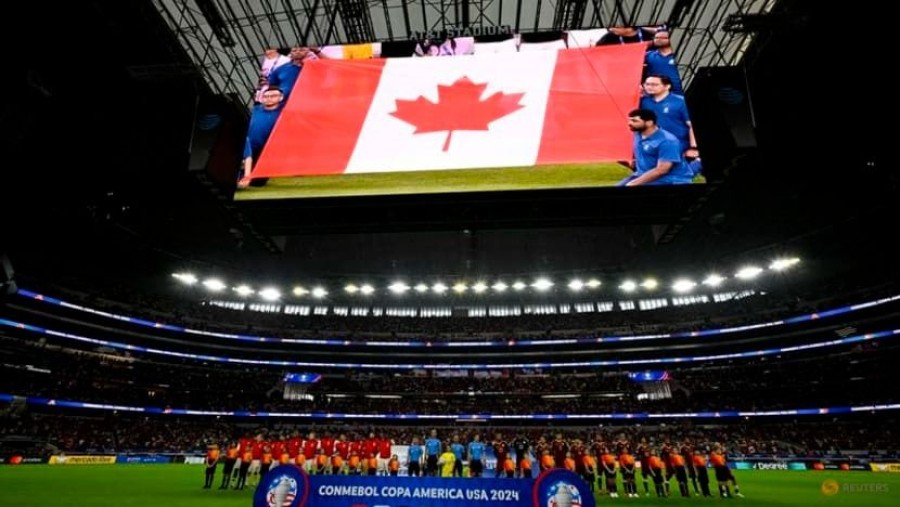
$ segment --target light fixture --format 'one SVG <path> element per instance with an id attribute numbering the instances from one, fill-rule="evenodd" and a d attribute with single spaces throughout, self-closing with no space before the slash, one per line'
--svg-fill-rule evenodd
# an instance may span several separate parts
<path id="1" fill-rule="evenodd" d="M 233 288 L 233 290 L 241 297 L 246 297 L 254 293 L 253 289 L 247 285 L 241 285 Z"/>
<path id="2" fill-rule="evenodd" d="M 215 278 L 210 278 L 203 281 L 203 284 L 208 290 L 216 292 L 220 291 L 227 287 L 225 283 L 219 279 Z"/>
<path id="3" fill-rule="evenodd" d="M 548 290 L 554 285 L 553 282 L 546 278 L 542 278 L 537 279 L 532 285 L 532 287 L 539 291 L 543 292 Z"/>
<path id="4" fill-rule="evenodd" d="M 263 289 L 259 291 L 259 295 L 266 301 L 275 301 L 281 298 L 281 292 L 277 289 L 272 287 L 268 287 Z"/>
<path id="5" fill-rule="evenodd" d="M 173 273 L 172 276 L 187 285 L 193 285 L 197 283 L 198 279 L 196 276 L 190 273 Z"/>
<path id="6" fill-rule="evenodd" d="M 777 271 L 781 271 L 789 268 L 795 265 L 800 262 L 799 258 L 793 257 L 795 258 L 784 258 L 775 260 L 769 265 L 769 269 Z"/>
<path id="7" fill-rule="evenodd" d="M 401 281 L 398 281 L 391 284 L 388 288 L 392 293 L 398 294 L 402 294 L 406 292 L 410 289 L 410 286 L 405 283 Z"/>
<path id="8" fill-rule="evenodd" d="M 658 286 L 658 282 L 656 279 L 652 278 L 646 278 L 641 284 L 642 287 L 647 290 L 655 290 Z"/>
<path id="9" fill-rule="evenodd" d="M 763 270 L 763 269 L 757 266 L 747 266 L 742 268 L 737 272 L 735 273 L 735 277 L 739 279 L 746 280 L 752 279 L 759 275 Z"/>
<path id="10" fill-rule="evenodd" d="M 711 287 L 716 287 L 720 285 L 726 279 L 720 275 L 714 273 L 707 276 L 702 282 L 702 284 Z"/>
<path id="11" fill-rule="evenodd" d="M 680 293 L 685 293 L 691 291 L 697 284 L 691 280 L 687 279 L 678 279 L 673 283 L 672 288 L 675 292 Z"/>

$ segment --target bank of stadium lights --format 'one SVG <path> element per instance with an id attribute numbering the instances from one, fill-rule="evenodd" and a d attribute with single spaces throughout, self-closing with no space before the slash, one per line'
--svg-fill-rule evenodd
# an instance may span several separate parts
<path id="1" fill-rule="evenodd" d="M 792 258 L 787 258 L 777 259 L 771 262 L 769 266 L 770 270 L 778 271 L 782 271 L 787 269 L 795 265 L 800 262 L 799 258 L 794 257 Z"/>
<path id="2" fill-rule="evenodd" d="M 508 291 L 522 292 L 530 289 L 536 292 L 548 292 L 555 288 L 554 282 L 546 277 L 540 277 L 529 283 L 519 280 L 509 283 L 499 280 L 490 285 L 484 280 L 472 282 L 458 281 L 451 285 L 440 282 L 429 284 L 422 282 L 413 286 L 401 281 L 396 281 L 387 287 L 388 291 L 400 296 L 412 290 L 423 295 L 429 293 L 443 295 L 452 290 L 456 295 L 463 295 L 470 292 L 479 295 L 491 291 L 499 294 Z M 708 288 L 715 288 L 727 281 L 729 277 L 713 273 L 697 283 L 686 278 L 674 280 L 668 287 L 675 293 L 680 294 L 692 291 L 700 284 Z M 200 285 L 212 292 L 221 292 L 229 287 L 224 280 L 217 277 L 209 277 L 201 281 L 196 275 L 188 272 L 177 272 L 170 275 L 182 284 L 190 286 Z M 267 301 L 274 301 L 280 299 L 282 295 L 278 288 L 272 287 L 256 293 L 249 284 L 241 284 L 230 289 L 243 299 L 255 294 Z M 660 282 L 652 278 L 648 278 L 641 281 L 626 279 L 617 287 L 624 292 L 631 293 L 640 290 L 652 291 L 660 288 Z M 581 292 L 587 289 L 596 289 L 602 286 L 600 279 L 573 278 L 566 282 L 566 287 L 573 292 Z M 733 275 L 736 280 L 751 280 L 765 273 L 767 268 L 754 265 L 749 265 L 741 268 Z M 798 264 L 801 260 L 796 257 L 773 259 L 767 266 L 769 271 L 782 272 Z M 323 298 L 329 293 L 324 286 L 317 286 L 318 290 L 298 285 L 291 291 L 296 298 L 311 295 L 316 298 Z M 377 291 L 372 284 L 351 284 L 344 285 L 343 292 L 352 295 L 361 294 L 368 297 Z"/>

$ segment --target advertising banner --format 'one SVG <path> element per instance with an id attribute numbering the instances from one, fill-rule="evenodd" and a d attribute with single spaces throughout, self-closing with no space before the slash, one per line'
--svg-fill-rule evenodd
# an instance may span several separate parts
<path id="1" fill-rule="evenodd" d="M 49 464 L 54 465 L 83 465 L 106 464 L 116 464 L 116 455 L 57 455 L 50 458 Z"/>
<path id="2" fill-rule="evenodd" d="M 0 464 L 16 465 L 29 464 L 46 464 L 49 460 L 43 457 L 22 455 L 23 454 L 14 454 L 6 456 L 0 457 Z"/>
<path id="3" fill-rule="evenodd" d="M 167 464 L 172 462 L 172 457 L 163 455 L 153 454 L 121 454 L 116 457 L 116 464 Z"/>
<path id="4" fill-rule="evenodd" d="M 560 469 L 550 470 L 533 479 L 514 479 L 360 476 L 322 475 L 309 476 L 297 466 L 280 466 L 265 474 L 254 495 L 254 507 L 469 507 L 476 505 L 489 507 L 595 507 L 594 497 L 588 484 L 572 472 Z"/>
<path id="5" fill-rule="evenodd" d="M 875 472 L 879 472 L 900 473 L 900 463 L 870 463 L 870 467 L 871 471 Z"/>

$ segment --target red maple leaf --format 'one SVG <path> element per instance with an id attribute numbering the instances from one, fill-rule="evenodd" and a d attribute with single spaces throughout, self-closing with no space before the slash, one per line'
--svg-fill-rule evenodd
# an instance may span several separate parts
<path id="1" fill-rule="evenodd" d="M 525 93 L 508 94 L 501 92 L 497 92 L 481 101 L 481 97 L 488 83 L 477 84 L 464 76 L 451 85 L 438 85 L 438 102 L 434 103 L 422 96 L 414 100 L 396 99 L 396 110 L 391 115 L 416 127 L 414 134 L 443 131 L 449 132 L 443 146 L 443 151 L 448 151 L 452 133 L 457 130 L 488 130 L 490 123 L 524 107 L 519 101 Z"/>

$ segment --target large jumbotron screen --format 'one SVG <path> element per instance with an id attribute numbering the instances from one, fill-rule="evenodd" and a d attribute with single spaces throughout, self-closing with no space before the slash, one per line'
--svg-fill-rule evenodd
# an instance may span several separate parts
<path id="1" fill-rule="evenodd" d="M 265 145 L 256 152 L 236 192 L 236 200 L 551 189 L 623 186 L 632 179 L 641 184 L 687 184 L 705 181 L 686 156 L 695 143 L 680 88 L 667 99 L 684 111 L 672 111 L 673 120 L 687 126 L 676 149 L 659 133 L 646 139 L 634 130 L 630 113 L 641 106 L 648 91 L 647 80 L 654 81 L 644 68 L 653 42 L 507 52 L 463 54 L 449 58 L 373 58 L 363 59 L 311 58 L 302 63 L 300 75 L 278 106 L 269 106 L 277 113 Z M 658 160 L 679 158 L 669 172 L 654 180 L 637 176 L 655 169 Z M 670 107 L 660 101 L 659 116 L 668 116 Z"/>

